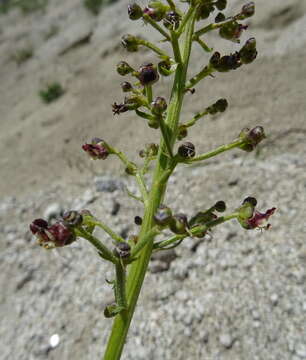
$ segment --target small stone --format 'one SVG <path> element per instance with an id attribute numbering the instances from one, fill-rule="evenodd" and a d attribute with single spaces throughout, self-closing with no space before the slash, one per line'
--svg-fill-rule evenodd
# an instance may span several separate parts
<path id="1" fill-rule="evenodd" d="M 51 219 L 55 219 L 59 217 L 63 212 L 63 207 L 58 203 L 51 203 L 45 210 L 43 216 L 47 221 L 50 221 Z"/>
<path id="2" fill-rule="evenodd" d="M 221 345 L 228 349 L 231 348 L 234 342 L 234 340 L 230 334 L 228 333 L 224 333 L 219 336 L 219 340 Z"/>
<path id="3" fill-rule="evenodd" d="M 296 356 L 297 354 L 300 358 L 305 359 L 306 357 L 306 344 L 297 344 L 295 348 Z"/>
<path id="4" fill-rule="evenodd" d="M 277 294 L 275 293 L 271 295 L 270 298 L 271 303 L 275 306 L 278 304 L 278 300 L 279 298 Z"/>
<path id="5" fill-rule="evenodd" d="M 121 190 L 124 188 L 124 184 L 122 180 L 109 176 L 98 176 L 96 177 L 95 177 L 94 181 L 96 189 L 99 192 L 109 192 L 111 193 L 117 190 Z"/>
<path id="6" fill-rule="evenodd" d="M 49 341 L 50 347 L 53 348 L 57 347 L 58 346 L 60 342 L 60 338 L 58 334 L 54 334 L 50 337 Z"/>

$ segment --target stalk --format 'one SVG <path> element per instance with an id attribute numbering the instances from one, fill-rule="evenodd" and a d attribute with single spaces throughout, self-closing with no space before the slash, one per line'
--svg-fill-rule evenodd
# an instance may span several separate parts
<path id="1" fill-rule="evenodd" d="M 103 360 L 118 360 L 120 359 L 130 324 L 144 279 L 153 248 L 154 234 L 147 239 L 147 244 L 140 253 L 139 258 L 131 266 L 127 279 L 127 309 L 119 314 L 115 317 L 112 329 L 104 356 Z M 175 75 L 166 121 L 167 126 L 170 131 L 170 142 L 172 148 L 174 142 L 184 95 L 186 76 L 189 60 L 192 43 L 192 37 L 194 29 L 195 15 L 195 8 L 192 15 L 186 25 L 186 35 L 183 46 L 182 62 L 178 64 Z M 164 197 L 169 176 L 165 178 L 164 174 L 171 166 L 171 161 L 168 157 L 165 143 L 162 138 L 156 167 L 154 171 L 153 184 L 149 196 L 148 204 L 145 210 L 143 222 L 139 237 L 139 242 L 151 230 L 154 225 L 153 216 Z M 173 43 L 174 55 L 176 59 L 180 58 L 180 53 L 178 43 Z"/>

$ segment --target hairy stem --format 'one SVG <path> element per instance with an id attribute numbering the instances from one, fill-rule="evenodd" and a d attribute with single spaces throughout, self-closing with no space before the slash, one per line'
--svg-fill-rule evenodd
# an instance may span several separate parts
<path id="1" fill-rule="evenodd" d="M 154 234 L 147 239 L 147 243 L 139 254 L 139 258 L 135 262 L 131 264 L 127 279 L 127 310 L 120 313 L 115 318 L 111 334 L 109 339 L 104 357 L 104 360 L 119 360 L 121 355 L 131 321 L 146 272 L 153 248 Z M 175 75 L 167 116 L 165 122 L 168 128 L 171 132 L 171 146 L 173 146 L 175 141 L 175 135 L 178 125 L 181 108 L 184 95 L 186 76 L 189 60 L 192 43 L 192 37 L 194 29 L 195 15 L 195 8 L 192 15 L 186 25 L 186 36 L 184 40 L 182 62 L 178 63 Z M 141 230 L 139 236 L 139 242 L 151 230 L 154 225 L 154 221 L 153 216 L 164 197 L 167 185 L 168 176 L 164 182 L 164 174 L 167 170 L 171 161 L 166 154 L 167 150 L 164 140 L 162 138 L 156 166 L 154 171 L 152 187 L 149 196 L 148 205 L 145 212 Z M 177 46 L 173 48 L 175 58 L 181 58 L 178 55 L 179 48 Z"/>

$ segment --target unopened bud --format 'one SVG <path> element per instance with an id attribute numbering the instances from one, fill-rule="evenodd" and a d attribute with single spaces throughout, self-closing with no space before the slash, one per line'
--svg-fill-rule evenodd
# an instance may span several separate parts
<path id="1" fill-rule="evenodd" d="M 239 24 L 237 21 L 233 20 L 234 21 L 227 22 L 220 28 L 219 33 L 220 36 L 225 39 L 230 40 L 234 42 L 238 42 L 243 30 L 247 29 L 248 26 Z"/>
<path id="2" fill-rule="evenodd" d="M 129 82 L 122 82 L 121 84 L 121 88 L 123 92 L 130 92 L 133 88 L 132 84 Z"/>
<path id="3" fill-rule="evenodd" d="M 212 115 L 217 113 L 218 112 L 224 112 L 226 109 L 228 105 L 228 103 L 226 99 L 219 99 L 218 101 L 206 109 L 207 112 Z"/>
<path id="4" fill-rule="evenodd" d="M 218 212 L 224 212 L 226 209 L 226 205 L 224 201 L 219 201 L 214 205 L 214 209 Z"/>
<path id="5" fill-rule="evenodd" d="M 172 212 L 170 208 L 164 205 L 161 205 L 157 210 L 155 214 L 154 215 L 154 219 L 157 225 L 162 226 L 166 226 L 170 224 L 172 217 Z"/>
<path id="6" fill-rule="evenodd" d="M 142 218 L 139 216 L 135 216 L 134 220 L 135 224 L 139 226 L 142 225 Z"/>
<path id="7" fill-rule="evenodd" d="M 187 216 L 184 214 L 175 214 L 172 218 L 169 228 L 170 228 L 170 230 L 176 234 L 184 234 L 188 228 L 188 223 Z"/>
<path id="8" fill-rule="evenodd" d="M 62 217 L 66 225 L 67 224 L 69 226 L 77 226 L 81 225 L 83 221 L 83 217 L 82 216 L 79 212 L 72 210 L 70 211 L 66 211 L 63 215 Z"/>
<path id="9" fill-rule="evenodd" d="M 244 140 L 244 144 L 241 145 L 240 148 L 245 151 L 249 152 L 253 150 L 262 140 L 266 138 L 263 127 L 261 126 L 257 126 L 252 129 L 247 128 L 243 128 L 238 137 L 242 140 Z"/>
<path id="10" fill-rule="evenodd" d="M 214 5 L 205 3 L 201 5 L 200 6 L 198 10 L 197 16 L 197 20 L 203 19 L 207 19 L 209 17 L 210 13 L 214 11 Z"/>
<path id="11" fill-rule="evenodd" d="M 152 19 L 157 22 L 161 21 L 165 16 L 166 13 L 169 9 L 170 8 L 159 1 L 153 1 L 148 4 L 148 7 L 145 8 L 143 12 L 143 14 L 147 15 Z"/>
<path id="12" fill-rule="evenodd" d="M 217 8 L 217 9 L 221 11 L 225 9 L 227 5 L 227 0 L 218 0 L 215 4 Z"/>
<path id="13" fill-rule="evenodd" d="M 178 128 L 177 138 L 178 140 L 182 140 L 183 138 L 187 137 L 188 133 L 188 129 L 186 125 L 182 124 L 180 124 Z"/>
<path id="14" fill-rule="evenodd" d="M 224 21 L 226 18 L 224 14 L 220 12 L 219 12 L 215 18 L 215 23 L 219 23 Z"/>
<path id="15" fill-rule="evenodd" d="M 178 151 L 179 156 L 185 159 L 189 159 L 194 157 L 195 155 L 195 146 L 190 142 L 185 142 L 179 146 Z"/>
<path id="16" fill-rule="evenodd" d="M 171 65 L 170 61 L 162 61 L 158 63 L 158 72 L 163 76 L 167 76 L 171 75 L 172 71 L 171 70 Z"/>
<path id="17" fill-rule="evenodd" d="M 255 12 L 255 3 L 252 1 L 243 6 L 241 12 L 238 16 L 239 20 L 244 20 L 242 19 L 248 18 L 253 16 Z"/>
<path id="18" fill-rule="evenodd" d="M 138 39 L 134 36 L 129 34 L 122 36 L 121 42 L 124 48 L 126 48 L 126 50 L 130 52 L 134 52 L 138 51 Z"/>
<path id="19" fill-rule="evenodd" d="M 248 64 L 252 62 L 256 59 L 257 55 L 256 44 L 256 39 L 254 38 L 250 38 L 250 39 L 246 41 L 245 45 L 243 46 L 239 52 L 240 59 L 243 64 Z"/>
<path id="20" fill-rule="evenodd" d="M 131 21 L 132 20 L 137 20 L 141 18 L 143 14 L 142 9 L 138 4 L 134 3 L 128 5 L 128 15 Z"/>
<path id="21" fill-rule="evenodd" d="M 159 77 L 158 73 L 155 66 L 151 63 L 148 63 L 141 66 L 138 71 L 138 76 L 137 76 L 140 82 L 143 86 L 151 85 L 158 81 Z"/>
<path id="22" fill-rule="evenodd" d="M 140 150 L 139 155 L 139 156 L 143 158 L 148 157 L 153 157 L 157 155 L 159 148 L 158 144 L 150 143 L 145 145 L 145 149 Z"/>
<path id="23" fill-rule="evenodd" d="M 132 72 L 133 72 L 133 68 L 126 62 L 124 61 L 120 61 L 117 65 L 117 70 L 118 74 L 121 74 L 119 75 L 124 76 Z"/>
<path id="24" fill-rule="evenodd" d="M 161 115 L 167 108 L 167 103 L 165 99 L 166 98 L 161 97 L 157 97 L 151 104 L 151 109 L 153 114 L 156 115 Z"/>
<path id="25" fill-rule="evenodd" d="M 132 176 L 136 175 L 137 171 L 137 167 L 136 164 L 132 163 L 130 163 L 129 166 L 126 167 L 125 171 L 127 175 L 134 175 Z"/>

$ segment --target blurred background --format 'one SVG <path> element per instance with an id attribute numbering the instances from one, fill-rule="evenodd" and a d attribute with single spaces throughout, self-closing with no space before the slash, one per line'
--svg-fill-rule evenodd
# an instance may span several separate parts
<path id="1" fill-rule="evenodd" d="M 141 207 L 126 195 L 125 188 L 137 191 L 132 179 L 126 176 L 120 163 L 113 159 L 91 162 L 80 146 L 94 137 L 100 137 L 126 152 L 133 161 L 140 161 L 138 153 L 146 142 L 158 142 L 159 132 L 149 128 L 144 121 L 129 113 L 113 117 L 110 104 L 124 100 L 119 83 L 129 78 L 120 77 L 114 67 L 122 59 L 136 68 L 145 62 L 159 60 L 145 48 L 136 53 L 127 53 L 120 45 L 121 35 L 130 33 L 158 42 L 160 35 L 141 21 L 129 21 L 127 14 L 128 1 L 94 0 L 0 0 L 0 252 L 0 317 L 1 359 L 101 359 L 111 323 L 101 315 L 105 305 L 112 300 L 112 292 L 104 278 L 111 278 L 110 267 L 100 261 L 88 244 L 81 240 L 71 247 L 49 252 L 41 250 L 28 232 L 28 225 L 35 217 L 56 218 L 66 209 L 88 208 L 126 238 L 138 232 L 132 217 L 141 214 Z M 264 126 L 268 138 L 257 151 L 249 154 L 237 150 L 209 161 L 203 166 L 178 168 L 170 181 L 167 203 L 177 211 L 183 211 L 189 216 L 219 200 L 226 200 L 229 209 L 235 209 L 246 196 L 256 196 L 261 210 L 276 206 L 277 214 L 271 219 L 272 229 L 266 232 L 245 232 L 236 223 L 226 224 L 200 243 L 188 238 L 181 247 L 153 259 L 122 359 L 247 359 L 306 359 L 306 247 L 305 243 L 306 177 L 305 113 L 306 107 L 306 2 L 298 0 L 267 1 L 256 0 L 256 15 L 245 22 L 250 26 L 241 39 L 242 45 L 249 37 L 256 37 L 259 55 L 255 62 L 228 73 L 217 73 L 215 78 L 207 78 L 197 86 L 195 94 L 186 94 L 181 121 L 185 121 L 220 98 L 226 98 L 230 104 L 226 112 L 205 118 L 192 128 L 187 138 L 195 144 L 198 154 L 235 139 L 243 127 Z M 204 38 L 210 46 L 224 54 L 238 50 L 241 46 L 220 38 L 216 32 Z M 207 64 L 210 55 L 195 45 L 191 60 L 190 77 Z M 171 78 L 162 78 L 154 87 L 155 95 L 169 97 Z M 224 13 L 228 16 L 238 13 L 246 1 L 230 0 Z"/>

